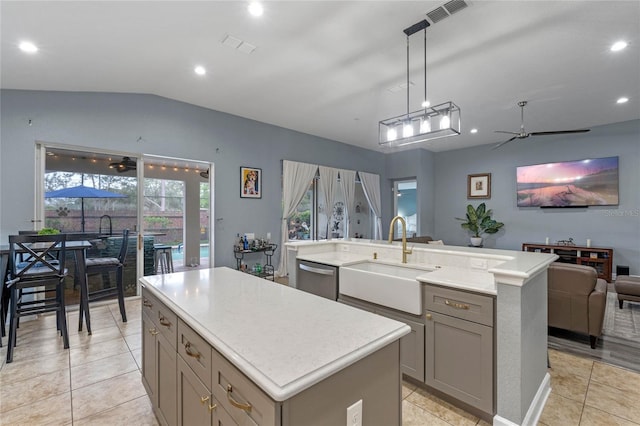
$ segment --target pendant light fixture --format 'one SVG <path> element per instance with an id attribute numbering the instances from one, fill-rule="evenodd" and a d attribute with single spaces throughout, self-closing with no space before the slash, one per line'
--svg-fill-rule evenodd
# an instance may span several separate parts
<path id="1" fill-rule="evenodd" d="M 427 20 L 423 20 L 403 30 L 407 38 L 407 110 L 406 114 L 379 121 L 379 145 L 386 147 L 402 146 L 460 134 L 460 108 L 451 101 L 431 106 L 427 100 L 426 44 L 426 30 L 430 25 Z M 410 95 L 409 66 L 410 52 L 409 37 L 421 30 L 424 32 L 424 97 L 421 109 L 410 113 Z"/>

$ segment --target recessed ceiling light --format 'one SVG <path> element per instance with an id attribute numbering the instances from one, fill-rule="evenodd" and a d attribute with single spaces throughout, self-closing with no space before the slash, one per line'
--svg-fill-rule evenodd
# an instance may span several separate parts
<path id="1" fill-rule="evenodd" d="M 426 101 L 423 101 L 421 105 L 422 105 L 423 108 L 426 108 L 430 106 L 430 102 L 428 100 L 424 100 Z"/>
<path id="2" fill-rule="evenodd" d="M 31 42 L 25 41 L 24 41 L 19 44 L 19 48 L 24 52 L 29 53 L 34 53 L 38 51 L 38 49 L 36 45 Z"/>
<path id="3" fill-rule="evenodd" d="M 472 128 L 470 131 L 470 133 L 474 134 L 478 133 L 478 129 L 476 128 Z"/>
<path id="4" fill-rule="evenodd" d="M 263 15 L 264 9 L 262 3 L 258 2 L 251 2 L 248 7 L 248 9 L 251 15 L 254 16 L 258 17 Z"/>
<path id="5" fill-rule="evenodd" d="M 199 75 L 205 75 L 206 73 L 206 69 L 202 66 L 197 66 L 194 68 L 194 72 Z"/>
<path id="6" fill-rule="evenodd" d="M 610 49 L 612 51 L 618 51 L 622 50 L 628 46 L 627 42 L 623 41 L 618 41 L 612 45 Z"/>
<path id="7" fill-rule="evenodd" d="M 619 104 L 622 104 L 628 102 L 629 100 L 630 99 L 626 97 L 622 97 L 617 100 L 618 105 Z"/>

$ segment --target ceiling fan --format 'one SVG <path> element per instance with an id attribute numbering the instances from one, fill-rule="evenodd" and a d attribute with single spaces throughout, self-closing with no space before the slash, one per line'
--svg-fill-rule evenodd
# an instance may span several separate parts
<path id="1" fill-rule="evenodd" d="M 582 133 L 591 131 L 588 129 L 567 130 L 557 131 L 535 132 L 526 132 L 524 126 L 524 108 L 527 104 L 527 101 L 521 101 L 517 103 L 521 110 L 521 126 L 519 132 L 501 131 L 494 131 L 497 133 L 504 133 L 514 135 L 514 136 L 507 140 L 496 145 L 491 149 L 496 149 L 516 139 L 524 139 L 530 136 L 552 135 L 559 134 Z"/>
<path id="2" fill-rule="evenodd" d="M 207 171 L 203 171 L 198 174 L 203 178 L 206 179 L 210 178 L 209 177 L 209 169 L 205 170 Z"/>
<path id="3" fill-rule="evenodd" d="M 122 173 L 125 172 L 132 170 L 136 170 L 136 161 L 129 159 L 131 158 L 126 156 L 119 162 L 114 162 L 109 164 L 110 169 L 111 168 L 115 168 L 118 173 Z"/>

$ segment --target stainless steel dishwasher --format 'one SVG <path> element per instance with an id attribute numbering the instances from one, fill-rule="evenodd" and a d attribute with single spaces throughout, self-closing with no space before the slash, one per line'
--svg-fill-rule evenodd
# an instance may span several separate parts
<path id="1" fill-rule="evenodd" d="M 296 260 L 296 269 L 297 273 L 296 278 L 296 288 L 313 294 L 333 300 L 337 300 L 338 296 L 338 267 L 308 261 Z"/>

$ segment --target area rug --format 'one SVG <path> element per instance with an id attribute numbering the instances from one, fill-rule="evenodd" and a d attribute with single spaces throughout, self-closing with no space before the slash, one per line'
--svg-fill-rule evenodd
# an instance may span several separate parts
<path id="1" fill-rule="evenodd" d="M 625 301 L 623 305 L 623 309 L 619 308 L 617 296 L 615 292 L 609 291 L 607 294 L 607 302 L 603 327 L 603 334 L 602 339 L 606 341 L 608 337 L 612 337 L 631 340 L 640 343 L 640 303 L 629 302 Z"/>

